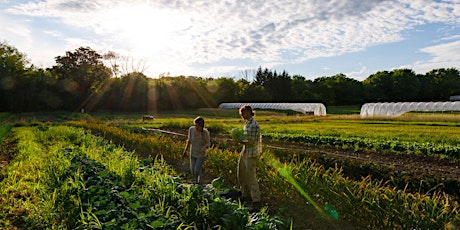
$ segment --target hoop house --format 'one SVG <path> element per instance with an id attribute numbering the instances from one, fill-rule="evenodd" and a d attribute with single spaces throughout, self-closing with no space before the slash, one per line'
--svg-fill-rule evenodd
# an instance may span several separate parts
<path id="1" fill-rule="evenodd" d="M 413 111 L 414 112 L 420 111 L 421 112 L 431 112 L 456 111 L 460 111 L 460 101 L 448 101 L 446 102 L 394 102 L 372 103 L 367 103 L 362 106 L 360 114 L 363 118 L 367 117 L 380 116 L 398 116 L 404 113 Z"/>
<path id="2" fill-rule="evenodd" d="M 326 107 L 321 103 L 221 103 L 218 108 L 227 109 L 233 109 L 237 108 L 238 109 L 244 105 L 249 105 L 255 109 L 262 109 L 283 110 L 290 110 L 300 112 L 306 114 L 313 114 L 316 116 L 326 116 Z"/>

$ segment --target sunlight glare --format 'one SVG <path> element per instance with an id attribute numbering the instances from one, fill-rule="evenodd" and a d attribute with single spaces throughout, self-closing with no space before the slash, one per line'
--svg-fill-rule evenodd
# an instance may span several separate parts
<path id="1" fill-rule="evenodd" d="M 154 53 L 158 53 L 167 51 L 173 47 L 177 50 L 177 44 L 186 44 L 176 42 L 181 38 L 180 36 L 186 33 L 186 30 L 192 26 L 192 21 L 189 16 L 175 11 L 156 9 L 146 5 L 134 5 L 132 6 L 126 6 L 115 8 L 108 12 L 109 17 L 105 21 L 107 28 L 111 28 L 117 38 L 123 42 L 127 43 L 131 48 L 130 52 L 140 56 L 150 56 Z"/>

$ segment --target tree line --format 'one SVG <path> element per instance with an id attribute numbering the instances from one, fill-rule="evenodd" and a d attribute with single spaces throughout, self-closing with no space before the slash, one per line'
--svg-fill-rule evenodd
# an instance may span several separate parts
<path id="1" fill-rule="evenodd" d="M 114 61 L 108 67 L 103 61 L 115 58 L 114 52 L 102 55 L 88 47 L 81 47 L 72 52 L 68 50 L 64 56 L 56 56 L 54 66 L 44 69 L 30 65 L 27 56 L 3 41 L 0 45 L 0 111 L 17 112 L 48 111 L 82 111 L 133 112 L 154 113 L 158 111 L 174 111 L 207 107 L 214 108 L 223 102 L 319 102 L 328 106 L 357 105 L 369 102 L 424 101 L 447 101 L 451 95 L 460 95 L 460 72 L 454 68 L 433 69 L 425 74 L 415 74 L 411 69 L 398 69 L 390 71 L 380 71 L 361 81 L 349 78 L 343 74 L 321 77 L 312 80 L 300 75 L 290 75 L 285 71 L 280 73 L 259 67 L 254 73 L 254 80 L 240 79 L 236 80 L 230 77 L 211 78 L 191 76 L 173 76 L 164 75 L 157 78 L 149 78 L 140 71 L 133 71 L 119 75 L 118 65 Z"/>

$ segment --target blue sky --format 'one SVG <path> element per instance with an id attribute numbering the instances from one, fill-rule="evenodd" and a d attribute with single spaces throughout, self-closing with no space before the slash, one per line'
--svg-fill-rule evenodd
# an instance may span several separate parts
<path id="1" fill-rule="evenodd" d="M 106 0 L 0 0 L 0 41 L 5 41 L 26 55 L 35 66 L 46 68 L 55 64 L 55 58 L 80 47 L 89 47 L 102 54 L 112 51 L 120 57 L 115 61 L 121 66 L 122 72 L 141 71 L 149 77 L 157 77 L 161 74 L 212 77 L 243 77 L 243 72 L 250 73 L 259 66 L 280 72 L 285 70 L 291 75 L 301 75 L 309 79 L 342 73 L 347 76 L 361 81 L 379 71 L 407 68 L 421 74 L 437 68 L 455 68 L 460 70 L 460 0 L 443 1 L 413 0 L 305 0 L 291 1 L 267 0 L 224 0 L 220 1 L 186 0 L 134 0 L 128 1 Z"/>

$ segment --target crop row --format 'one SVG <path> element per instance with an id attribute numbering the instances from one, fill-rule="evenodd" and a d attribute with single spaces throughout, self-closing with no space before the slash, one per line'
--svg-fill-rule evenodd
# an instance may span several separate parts
<path id="1" fill-rule="evenodd" d="M 322 135 L 289 134 L 275 133 L 268 133 L 263 135 L 264 138 L 275 140 L 296 142 L 319 145 L 327 145 L 345 149 L 351 149 L 357 151 L 362 150 L 385 151 L 393 152 L 414 154 L 430 156 L 435 156 L 443 158 L 447 157 L 449 158 L 460 159 L 460 147 L 457 145 L 442 144 L 429 142 L 423 143 L 404 141 L 369 138 L 357 137 L 326 136 Z"/>
<path id="2" fill-rule="evenodd" d="M 263 138 L 267 140 L 274 140 L 303 143 L 317 145 L 326 145 L 344 149 L 348 149 L 356 151 L 369 150 L 374 151 L 403 153 L 444 158 L 460 159 L 460 147 L 456 138 L 457 133 L 456 126 L 450 125 L 433 124 L 433 126 L 408 123 L 382 122 L 382 124 L 376 124 L 376 122 L 369 124 L 363 124 L 362 121 L 345 122 L 331 121 L 329 123 L 325 121 L 317 122 L 300 122 L 289 124 L 284 124 L 280 121 L 274 118 L 261 119 L 260 125 L 264 127 L 262 131 Z M 146 125 L 155 126 L 159 128 L 179 128 L 185 130 L 192 124 L 182 119 L 177 119 L 173 120 L 164 118 L 149 124 L 141 124 Z M 229 124 L 237 124 L 237 121 L 229 119 L 227 123 L 221 120 L 209 119 L 207 127 L 212 133 L 229 133 L 233 126 L 223 127 L 222 123 Z M 139 132 L 138 124 L 130 124 L 123 128 L 135 132 Z M 435 129 L 433 133 L 426 133 L 431 129 Z M 375 132 L 366 132 L 370 129 L 375 130 Z M 408 136 L 407 132 L 416 132 Z M 335 127 L 339 125 L 341 129 Z"/>
<path id="3" fill-rule="evenodd" d="M 0 113 L 0 122 L 1 120 L 0 127 L 0 144 L 1 144 L 4 137 L 10 130 L 11 129 L 11 125 L 9 125 L 5 122 L 2 121 L 8 116 L 8 113 Z"/>
<path id="4" fill-rule="evenodd" d="M 40 126 L 36 127 L 19 127 L 12 130 L 17 142 L 17 153 L 15 157 L 1 173 L 0 190 L 0 229 L 13 229 L 17 227 L 31 229 L 200 229 L 214 228 L 229 229 L 280 229 L 284 224 L 280 219 L 269 217 L 265 210 L 253 213 L 239 204 L 219 196 L 220 189 L 211 185 L 205 189 L 195 185 L 184 183 L 181 178 L 175 176 L 174 170 L 159 158 L 155 160 L 149 157 L 139 161 L 136 155 L 101 138 L 89 134 L 82 129 L 65 126 Z"/>
<path id="5" fill-rule="evenodd" d="M 288 196 L 292 202 L 288 209 L 297 210 L 304 210 L 305 203 L 314 207 L 315 213 L 306 213 L 302 216 L 318 215 L 323 217 L 322 221 L 333 223 L 349 220 L 362 226 L 377 229 L 397 228 L 410 229 L 438 229 L 447 227 L 460 221 L 459 206 L 457 202 L 447 194 L 435 191 L 428 194 L 412 193 L 389 186 L 383 182 L 374 180 L 369 177 L 363 178 L 359 181 L 351 180 L 343 175 L 340 168 L 326 168 L 309 159 L 298 159 L 293 157 L 291 161 L 281 162 L 273 155 L 271 151 L 266 149 L 261 157 L 258 173 L 259 180 L 267 198 L 281 202 Z M 78 125 L 103 133 L 108 138 L 114 137 L 121 145 L 144 148 L 148 142 L 160 145 L 174 146 L 179 142 L 178 147 L 172 147 L 171 152 L 167 152 L 169 159 L 179 159 L 180 149 L 184 143 L 174 138 L 159 134 L 149 135 L 145 133 L 134 133 L 125 129 L 99 124 L 83 122 Z M 236 169 L 237 152 L 222 147 L 223 145 L 211 147 L 205 167 L 208 173 L 212 173 L 216 175 L 224 175 L 227 180 L 232 182 L 232 170 Z M 313 227 L 319 223 L 312 223 Z"/>

